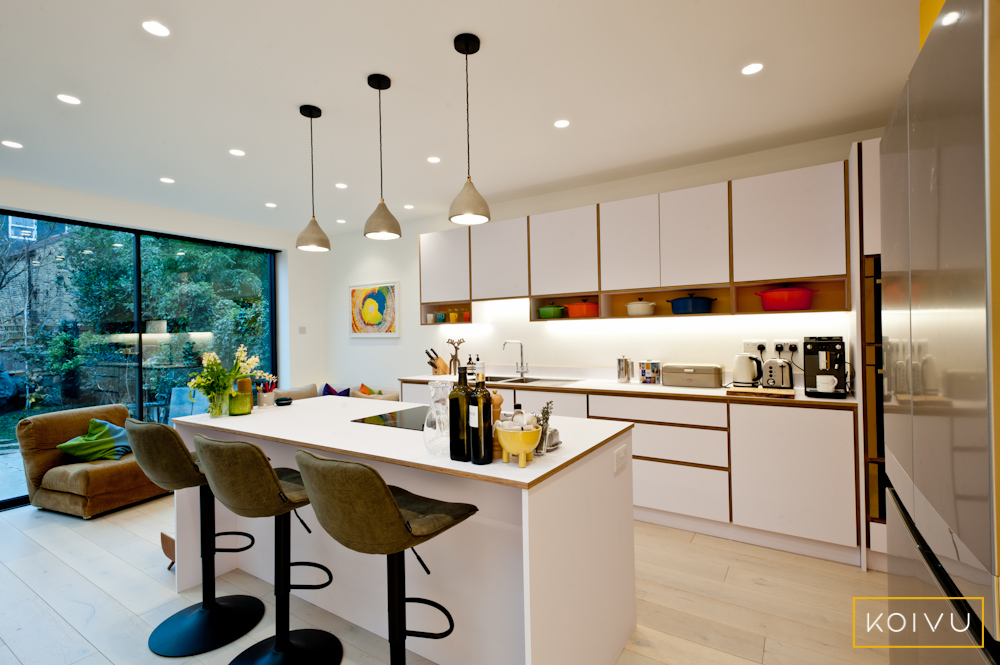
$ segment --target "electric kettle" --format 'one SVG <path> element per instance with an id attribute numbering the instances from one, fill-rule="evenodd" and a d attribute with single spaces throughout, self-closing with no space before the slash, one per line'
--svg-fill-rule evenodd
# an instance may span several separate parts
<path id="1" fill-rule="evenodd" d="M 763 374 L 762 364 L 760 359 L 750 354 L 736 354 L 733 366 L 733 380 L 732 382 L 734 387 L 756 387 L 758 386 Z"/>

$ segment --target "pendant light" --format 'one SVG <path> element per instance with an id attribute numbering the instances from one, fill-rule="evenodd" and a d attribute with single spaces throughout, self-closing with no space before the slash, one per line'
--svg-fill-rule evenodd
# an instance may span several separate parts
<path id="1" fill-rule="evenodd" d="M 380 202 L 366 222 L 364 229 L 365 237 L 378 240 L 389 240 L 401 237 L 401 229 L 397 220 L 385 205 L 383 193 L 382 133 L 381 102 L 381 92 L 390 88 L 391 81 L 387 76 L 380 74 L 372 74 L 367 78 L 369 86 L 378 91 L 379 126 L 379 154 L 380 176 Z"/>
<path id="2" fill-rule="evenodd" d="M 480 47 L 480 40 L 476 35 L 464 33 L 455 37 L 454 44 L 456 50 L 465 56 L 466 85 L 467 153 L 467 181 L 450 206 L 449 219 L 456 224 L 467 225 L 483 224 L 490 221 L 490 211 L 487 203 L 474 186 L 471 179 L 471 146 L 470 135 L 469 102 L 468 56 L 477 53 Z"/>
<path id="3" fill-rule="evenodd" d="M 310 149 L 312 218 L 306 227 L 299 235 L 296 241 L 296 247 L 301 250 L 315 252 L 329 251 L 331 247 L 329 239 L 317 222 L 315 216 L 314 160 L 313 155 L 313 133 L 312 120 L 321 116 L 321 109 L 311 105 L 302 105 L 299 112 L 310 120 Z"/>

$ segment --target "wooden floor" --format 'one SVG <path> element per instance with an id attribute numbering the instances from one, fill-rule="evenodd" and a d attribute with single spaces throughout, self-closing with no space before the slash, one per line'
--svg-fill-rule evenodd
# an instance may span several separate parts
<path id="1" fill-rule="evenodd" d="M 0 665 L 143 665 L 153 663 L 225 665 L 246 646 L 274 633 L 273 589 L 270 584 L 237 570 L 219 577 L 219 594 L 249 593 L 264 599 L 267 610 L 264 619 L 250 635 L 228 647 L 190 659 L 163 659 L 150 653 L 145 644 L 152 627 L 176 611 L 200 599 L 200 588 L 178 595 L 173 592 L 174 578 L 159 547 L 160 531 L 173 531 L 173 501 L 171 495 L 88 521 L 26 507 L 0 513 Z M 886 575 L 839 564 L 649 524 L 635 522 L 638 625 L 618 665 L 743 665 L 760 662 L 770 665 L 802 665 L 887 664 L 885 651 L 851 648 L 851 596 L 884 596 Z M 331 631 L 344 641 L 346 665 L 380 665 L 388 662 L 388 647 L 385 640 L 308 603 L 292 597 L 292 629 L 314 627 Z M 426 665 L 431 662 L 411 653 L 407 662 Z"/>

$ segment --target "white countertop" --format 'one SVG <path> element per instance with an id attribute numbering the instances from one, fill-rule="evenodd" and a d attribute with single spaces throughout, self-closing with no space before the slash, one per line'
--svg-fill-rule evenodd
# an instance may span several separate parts
<path id="1" fill-rule="evenodd" d="M 668 386 L 654 384 L 628 383 L 599 379 L 576 379 L 570 380 L 548 377 L 528 384 L 515 384 L 499 382 L 486 382 L 488 387 L 496 389 L 575 391 L 591 393 L 633 393 L 637 396 L 646 396 L 708 398 L 724 400 L 766 400 L 770 403 L 785 402 L 835 406 L 851 405 L 856 407 L 857 401 L 853 395 L 849 395 L 844 399 L 826 399 L 806 397 L 803 388 L 795 388 L 795 398 L 779 398 L 757 397 L 750 395 L 727 395 L 727 388 L 703 388 Z M 457 375 L 415 375 L 398 379 L 403 382 L 457 381 Z"/>
<path id="2" fill-rule="evenodd" d="M 411 403 L 331 396 L 297 400 L 285 407 L 255 408 L 249 416 L 225 416 L 213 419 L 207 413 L 172 419 L 175 428 L 193 427 L 297 445 L 306 448 L 358 457 L 528 489 L 633 426 L 629 423 L 593 420 L 553 415 L 551 425 L 559 429 L 562 445 L 555 451 L 534 459 L 525 469 L 518 468 L 515 457 L 507 465 L 498 460 L 488 465 L 475 465 L 432 454 L 425 448 L 421 431 L 351 422 L 352 420 L 424 405 Z"/>

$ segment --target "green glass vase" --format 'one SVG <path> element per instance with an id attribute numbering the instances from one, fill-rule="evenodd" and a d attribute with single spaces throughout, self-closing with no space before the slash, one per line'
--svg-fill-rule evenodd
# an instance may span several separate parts
<path id="1" fill-rule="evenodd" d="M 239 392 L 229 397 L 229 416 L 235 416 L 246 415 L 250 414 L 253 406 L 253 394 L 250 392 Z"/>
<path id="2" fill-rule="evenodd" d="M 227 393 L 220 394 L 208 395 L 209 403 L 208 412 L 211 418 L 217 418 L 226 414 L 229 402 Z"/>

